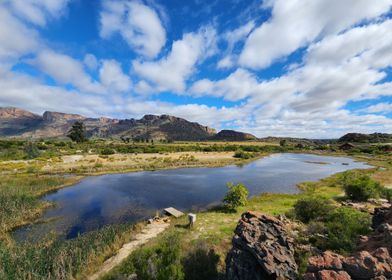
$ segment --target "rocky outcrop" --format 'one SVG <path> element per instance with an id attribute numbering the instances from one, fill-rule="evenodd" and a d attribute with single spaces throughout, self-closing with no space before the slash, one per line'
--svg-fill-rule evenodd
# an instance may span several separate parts
<path id="1" fill-rule="evenodd" d="M 240 132 L 232 130 L 223 130 L 221 131 L 212 137 L 212 140 L 225 141 L 244 141 L 257 140 L 257 137 L 251 134 L 247 133 Z"/>
<path id="2" fill-rule="evenodd" d="M 392 224 L 392 207 L 388 208 L 376 208 L 373 217 L 373 227 L 375 230 L 368 236 L 363 236 L 358 247 L 358 252 L 348 257 L 344 257 L 340 255 L 327 251 L 318 256 L 311 257 L 308 261 L 308 268 L 304 279 L 312 280 L 347 279 L 361 280 L 370 279 L 392 279 Z"/>
<path id="3" fill-rule="evenodd" d="M 297 273 L 297 266 L 294 259 L 294 247 L 292 238 L 289 237 L 286 227 L 279 219 L 269 216 L 253 212 L 247 212 L 242 215 L 235 231 L 235 235 L 232 241 L 233 246 L 226 259 L 226 276 L 228 280 L 233 280 L 296 279 Z"/>
<path id="4" fill-rule="evenodd" d="M 328 251 L 319 256 L 311 257 L 308 262 L 308 270 L 304 278 L 307 280 L 318 280 L 341 279 L 352 279 L 356 280 L 375 279 L 392 279 L 392 259 L 387 249 L 385 248 L 379 248 L 371 253 L 367 251 L 360 251 L 349 257 L 345 257 Z"/>

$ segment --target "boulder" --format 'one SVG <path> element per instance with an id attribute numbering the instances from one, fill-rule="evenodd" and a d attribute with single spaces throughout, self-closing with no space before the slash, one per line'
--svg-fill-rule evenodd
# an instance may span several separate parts
<path id="1" fill-rule="evenodd" d="M 235 231 L 235 235 L 232 241 L 233 246 L 228 255 L 226 261 L 226 275 L 228 280 L 233 280 L 296 279 L 298 267 L 294 259 L 294 246 L 292 238 L 288 234 L 287 230 L 283 222 L 276 218 L 269 216 L 253 212 L 247 212 L 242 215 Z"/>

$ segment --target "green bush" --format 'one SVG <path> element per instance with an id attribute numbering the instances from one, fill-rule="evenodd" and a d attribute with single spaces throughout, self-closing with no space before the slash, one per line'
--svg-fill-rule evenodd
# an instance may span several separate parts
<path id="1" fill-rule="evenodd" d="M 109 148 L 105 148 L 101 150 L 100 153 L 102 155 L 111 155 L 115 154 L 115 151 L 113 149 Z"/>
<path id="2" fill-rule="evenodd" d="M 309 223 L 311 221 L 321 219 L 323 218 L 334 209 L 331 201 L 327 199 L 319 197 L 307 197 L 309 198 L 304 198 L 297 201 L 294 206 L 294 214 L 296 218 L 305 223 Z"/>
<path id="3" fill-rule="evenodd" d="M 325 218 L 323 235 L 315 235 L 315 245 L 322 250 L 333 250 L 343 254 L 351 252 L 356 248 L 357 242 L 360 235 L 364 235 L 370 233 L 370 218 L 369 214 L 361 212 L 355 209 L 349 208 L 337 208 Z"/>
<path id="4" fill-rule="evenodd" d="M 27 159 L 32 159 L 36 158 L 40 156 L 40 152 L 38 148 L 34 143 L 30 142 L 29 142 L 25 145 L 24 150 Z"/>
<path id="5" fill-rule="evenodd" d="M 244 206 L 247 204 L 247 200 L 249 193 L 248 189 L 242 184 L 239 184 L 235 185 L 232 183 L 228 183 L 227 186 L 229 190 L 228 191 L 225 196 L 223 200 L 223 204 L 226 209 L 230 211 L 236 211 L 236 209 L 240 206 Z"/>
<path id="6" fill-rule="evenodd" d="M 346 175 L 343 179 L 343 185 L 345 192 L 346 196 L 350 199 L 356 201 L 366 201 L 370 198 L 378 198 L 383 195 L 384 189 L 379 183 L 373 180 L 367 175 L 358 176 L 352 175 Z"/>
<path id="7" fill-rule="evenodd" d="M 253 157 L 255 156 L 251 153 L 246 152 L 242 151 L 236 151 L 234 155 L 235 158 L 248 159 L 252 158 Z"/>
<path id="8" fill-rule="evenodd" d="M 138 280 L 184 280 L 184 274 L 180 257 L 180 246 L 179 237 L 176 235 L 170 235 L 165 238 L 163 242 L 155 247 L 151 248 L 140 249 L 134 252 L 131 256 L 136 275 Z"/>
<path id="9" fill-rule="evenodd" d="M 182 261 L 185 274 L 185 280 L 214 280 L 218 279 L 218 273 L 217 266 L 219 262 L 219 256 L 213 250 L 209 248 L 205 242 L 198 242 L 190 251 L 187 255 Z"/>

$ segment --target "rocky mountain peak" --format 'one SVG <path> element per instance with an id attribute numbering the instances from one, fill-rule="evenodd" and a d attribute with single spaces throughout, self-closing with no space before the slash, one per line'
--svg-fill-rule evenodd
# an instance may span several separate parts
<path id="1" fill-rule="evenodd" d="M 40 116 L 22 109 L 17 108 L 13 107 L 0 107 L 0 118 L 3 119 L 22 118 L 40 118 Z"/>
<path id="2" fill-rule="evenodd" d="M 61 121 L 78 120 L 82 120 L 86 118 L 82 116 L 77 114 L 69 114 L 57 112 L 45 111 L 43 115 L 43 120 L 49 122 Z"/>

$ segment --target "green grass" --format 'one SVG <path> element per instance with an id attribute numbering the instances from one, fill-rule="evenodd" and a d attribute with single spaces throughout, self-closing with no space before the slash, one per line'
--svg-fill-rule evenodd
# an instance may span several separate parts
<path id="1" fill-rule="evenodd" d="M 18 175 L 3 175 L 0 182 L 0 240 L 8 238 L 7 233 L 14 228 L 32 221 L 38 217 L 43 209 L 49 206 L 48 203 L 42 201 L 38 198 L 43 194 L 48 192 L 73 183 L 77 181 L 79 177 L 52 176 L 24 174 L 20 174 Z"/>

